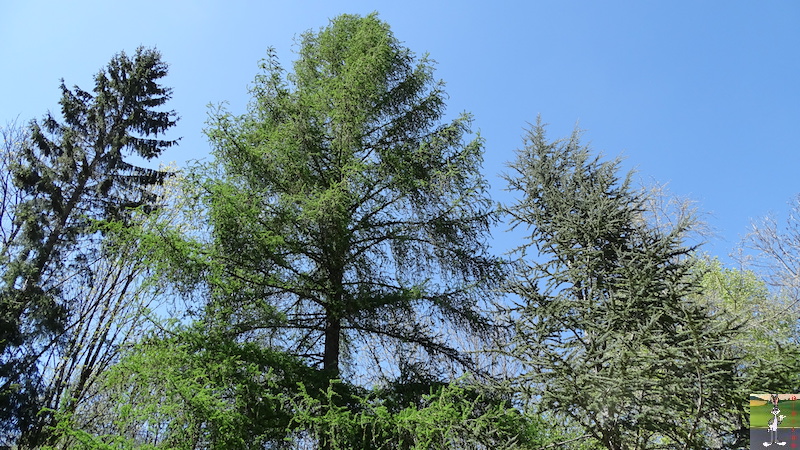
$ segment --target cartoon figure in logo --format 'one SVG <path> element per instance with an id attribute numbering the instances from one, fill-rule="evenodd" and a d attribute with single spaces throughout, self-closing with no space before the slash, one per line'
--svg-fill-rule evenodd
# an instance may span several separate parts
<path id="1" fill-rule="evenodd" d="M 777 432 L 778 426 L 783 420 L 787 416 L 783 415 L 779 415 L 780 411 L 778 407 L 778 403 L 779 399 L 777 394 L 773 394 L 770 396 L 770 400 L 774 405 L 771 412 L 773 416 L 768 422 L 768 428 L 770 435 L 771 442 L 765 442 L 762 444 L 766 447 L 776 444 L 782 446 L 786 445 L 786 442 L 777 442 Z"/>

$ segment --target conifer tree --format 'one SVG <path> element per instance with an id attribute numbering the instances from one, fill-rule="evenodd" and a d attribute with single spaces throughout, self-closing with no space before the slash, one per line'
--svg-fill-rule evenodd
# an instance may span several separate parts
<path id="1" fill-rule="evenodd" d="M 445 95 L 426 58 L 416 59 L 376 16 L 335 18 L 327 28 L 303 34 L 294 72 L 286 74 L 271 55 L 252 87 L 253 100 L 247 112 L 238 117 L 221 110 L 214 114 L 208 132 L 216 161 L 187 169 L 184 223 L 177 227 L 163 226 L 151 242 L 157 273 L 193 299 L 205 299 L 189 334 L 168 326 L 121 361 L 116 391 L 124 394 L 111 403 L 127 413 L 118 432 L 133 443 L 194 448 L 264 445 L 289 446 L 285 438 L 320 448 L 334 448 L 336 443 L 316 434 L 315 425 L 300 418 L 298 386 L 302 386 L 314 415 L 321 412 L 314 401 L 330 394 L 343 419 L 368 407 L 364 388 L 350 375 L 385 369 L 382 389 L 374 403 L 382 414 L 357 416 L 366 426 L 341 439 L 379 442 L 378 448 L 407 447 L 371 429 L 367 419 L 393 429 L 386 407 L 403 417 L 410 403 L 425 401 L 425 395 L 447 383 L 437 369 L 450 362 L 459 370 L 475 368 L 472 359 L 454 343 L 453 334 L 490 331 L 490 320 L 480 312 L 480 302 L 492 296 L 502 273 L 498 260 L 489 254 L 485 238 L 496 215 L 481 174 L 482 140 L 469 137 L 469 116 L 463 115 L 450 122 L 443 121 Z M 507 408 L 504 402 L 475 401 L 475 418 L 485 405 Z M 86 430 L 103 441 L 102 430 Z M 353 370 L 354 360 L 367 362 Z"/>
<path id="2" fill-rule="evenodd" d="M 695 301 L 699 282 L 692 274 L 691 251 L 682 240 L 690 223 L 682 220 L 671 229 L 656 226 L 648 218 L 645 194 L 633 188 L 630 176 L 618 177 L 619 161 L 604 162 L 579 143 L 579 132 L 564 141 L 548 142 L 540 122 L 529 133 L 507 180 L 511 191 L 522 197 L 507 208 L 513 226 L 530 230 L 529 241 L 518 248 L 518 271 L 508 290 L 521 298 L 513 312 L 516 333 L 510 353 L 528 366 L 519 380 L 547 413 L 580 423 L 589 435 L 609 449 L 660 448 L 710 448 L 735 442 L 733 419 L 738 405 L 735 360 L 724 349 L 738 329 L 733 322 L 714 318 L 704 302 Z"/>
<path id="3" fill-rule="evenodd" d="M 364 17 L 341 15 L 320 31 L 303 33 L 293 73 L 284 73 L 274 57 L 267 58 L 252 88 L 253 99 L 248 112 L 237 118 L 221 110 L 208 130 L 217 163 L 202 183 L 214 240 L 211 246 L 217 290 L 216 310 L 225 313 L 224 324 L 235 323 L 240 333 L 258 334 L 270 343 L 306 359 L 338 378 L 349 350 L 388 349 L 370 369 L 386 368 L 393 356 L 406 360 L 408 368 L 428 357 L 470 365 L 470 359 L 453 345 L 446 332 L 486 330 L 487 318 L 479 313 L 479 301 L 489 297 L 499 275 L 497 260 L 488 254 L 485 239 L 495 216 L 480 169 L 483 151 L 481 138 L 468 139 L 470 116 L 462 115 L 450 122 L 443 122 L 445 94 L 442 83 L 434 80 L 432 63 L 425 57 L 417 59 L 391 32 L 374 14 Z"/>
<path id="4" fill-rule="evenodd" d="M 41 122 L 33 120 L 30 125 L 30 140 L 21 148 L 17 163 L 10 169 L 24 198 L 14 211 L 13 223 L 21 228 L 9 250 L 8 263 L 4 268 L 0 286 L 0 421 L 7 431 L 26 433 L 38 419 L 37 356 L 58 343 L 65 316 L 71 310 L 70 299 L 62 296 L 68 272 L 70 283 L 94 283 L 91 262 L 100 256 L 99 231 L 103 222 L 125 221 L 131 209 L 152 207 L 153 197 L 146 187 L 162 182 L 167 173 L 133 165 L 125 159 L 133 154 L 149 161 L 177 142 L 159 137 L 177 121 L 175 112 L 156 110 L 170 98 L 171 90 L 160 85 L 158 81 L 167 74 L 167 67 L 157 50 L 140 48 L 131 56 L 120 52 L 94 78 L 94 89 L 90 92 L 60 84 L 62 122 L 48 113 Z M 35 440 L 25 445 L 38 445 Z"/>

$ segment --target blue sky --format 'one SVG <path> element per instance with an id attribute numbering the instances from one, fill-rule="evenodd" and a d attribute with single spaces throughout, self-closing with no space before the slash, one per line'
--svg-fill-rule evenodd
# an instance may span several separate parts
<path id="1" fill-rule="evenodd" d="M 540 113 L 552 138 L 567 136 L 578 123 L 594 149 L 610 157 L 623 155 L 625 169 L 636 168 L 642 181 L 667 183 L 672 193 L 694 199 L 718 234 L 704 246 L 706 252 L 723 258 L 735 248 L 752 220 L 770 213 L 787 214 L 790 202 L 800 193 L 800 145 L 797 138 L 800 121 L 800 3 L 794 0 L 756 1 L 521 1 L 513 2 L 441 1 L 370 2 L 362 1 L 196 1 L 144 0 L 129 2 L 76 0 L 67 2 L 0 0 L 0 123 L 41 117 L 47 110 L 58 112 L 58 79 L 90 89 L 92 76 L 119 50 L 132 51 L 139 45 L 156 46 L 172 69 L 165 83 L 175 90 L 170 106 L 183 117 L 173 134 L 183 138 L 181 145 L 163 156 L 164 162 L 206 158 L 210 149 L 202 133 L 209 105 L 227 101 L 232 112 L 242 112 L 248 100 L 247 87 L 268 47 L 274 47 L 286 68 L 293 60 L 294 38 L 303 31 L 324 27 L 336 14 L 379 12 L 398 38 L 417 54 L 427 53 L 438 62 L 436 75 L 447 83 L 450 116 L 466 110 L 475 114 L 474 128 L 486 139 L 485 169 L 495 201 L 509 199 L 499 175 L 520 145 L 524 130 Z M 501 252 L 516 244 L 502 229 L 494 233 L 495 249 Z"/>

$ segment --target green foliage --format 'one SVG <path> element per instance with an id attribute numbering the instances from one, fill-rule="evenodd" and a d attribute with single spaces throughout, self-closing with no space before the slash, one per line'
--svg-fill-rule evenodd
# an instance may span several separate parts
<path id="1" fill-rule="evenodd" d="M 13 219 L 2 224 L 19 228 L 7 248 L 0 284 L 0 430 L 13 434 L 22 432 L 29 446 L 40 444 L 42 421 L 46 422 L 47 414 L 39 411 L 42 388 L 36 359 L 59 344 L 71 310 L 81 296 L 72 297 L 69 292 L 77 286 L 92 286 L 95 281 L 92 263 L 103 255 L 97 223 L 129 220 L 132 208 L 152 208 L 153 196 L 147 188 L 162 182 L 167 173 L 130 165 L 123 157 L 133 154 L 149 160 L 157 156 L 176 142 L 156 138 L 175 124 L 175 113 L 154 110 L 170 99 L 170 90 L 157 83 L 168 71 L 158 51 L 141 48 L 131 57 L 121 52 L 96 76 L 94 89 L 90 93 L 77 87 L 71 90 L 61 83 L 61 123 L 49 114 L 41 122 L 31 121 L 29 139 L 24 142 L 10 171 L 22 197 L 13 210 Z"/>
<path id="2" fill-rule="evenodd" d="M 79 431 L 102 443 L 110 445 L 118 441 L 134 447 L 149 446 L 156 448 L 216 448 L 233 449 L 256 448 L 266 444 L 283 445 L 291 414 L 286 404 L 296 391 L 298 379 L 313 385 L 317 375 L 292 357 L 251 343 L 238 343 L 225 334 L 209 331 L 207 324 L 197 323 L 189 327 L 176 326 L 163 337 L 147 338 L 109 372 L 105 381 L 107 397 L 104 406 L 112 411 L 110 423 Z"/>
<path id="3" fill-rule="evenodd" d="M 618 178 L 618 162 L 603 162 L 580 144 L 578 132 L 566 140 L 547 142 L 543 125 L 539 122 L 529 133 L 508 180 L 510 189 L 523 197 L 507 208 L 513 226 L 528 226 L 531 239 L 517 250 L 519 256 L 517 277 L 507 288 L 522 299 L 511 312 L 516 334 L 510 354 L 522 361 L 529 370 L 518 380 L 526 386 L 543 411 L 552 411 L 571 418 L 608 449 L 649 448 L 679 443 L 690 448 L 708 448 L 733 437 L 724 435 L 731 430 L 730 415 L 737 408 L 735 362 L 724 350 L 737 331 L 733 321 L 717 320 L 704 304 L 692 300 L 699 283 L 693 276 L 689 250 L 680 243 L 689 222 L 679 222 L 674 229 L 665 231 L 648 223 L 645 196 L 631 187 L 630 177 Z M 528 257 L 531 248 L 539 253 Z"/>
<path id="4" fill-rule="evenodd" d="M 400 449 L 478 449 L 499 448 L 508 449 L 537 448 L 542 444 L 543 427 L 536 417 L 523 414 L 505 402 L 487 397 L 460 382 L 454 382 L 431 390 L 429 394 L 423 395 L 418 403 L 394 407 L 385 402 L 385 392 L 378 392 L 353 398 L 358 404 L 354 407 L 339 406 L 340 398 L 332 384 L 321 398 L 309 395 L 305 388 L 293 403 L 294 414 L 292 420 L 293 427 L 306 432 L 308 438 L 318 442 L 321 447 L 331 449 L 370 449 L 377 450 Z"/>
<path id="5" fill-rule="evenodd" d="M 452 333 L 490 331 L 488 319 L 479 312 L 479 302 L 491 296 L 501 273 L 499 261 L 488 254 L 485 237 L 495 217 L 481 172 L 482 140 L 468 140 L 469 116 L 442 124 L 444 96 L 441 83 L 433 81 L 431 63 L 403 48 L 384 23 L 374 16 L 341 16 L 317 33 L 304 33 L 294 72 L 286 75 L 271 56 L 252 87 L 253 100 L 247 113 L 237 117 L 220 110 L 213 115 L 208 131 L 216 161 L 188 169 L 174 204 L 183 220 L 156 224 L 135 237 L 162 281 L 198 302 L 194 325 L 175 329 L 143 342 L 109 373 L 103 403 L 112 410 L 108 426 L 74 427 L 101 444 L 190 448 L 234 448 L 301 446 L 311 441 L 330 448 L 328 429 L 353 433 L 340 442 L 353 448 L 385 442 L 458 447 L 460 440 L 486 445 L 524 438 L 523 415 L 499 401 L 490 402 L 477 396 L 422 397 L 441 384 L 436 361 L 456 362 L 469 367 L 472 360 L 452 343 Z M 398 382 L 372 394 L 346 381 L 327 384 L 358 359 L 358 352 L 377 350 L 397 355 L 397 361 L 386 360 L 388 376 Z M 327 408 L 324 421 L 319 423 L 317 412 Z"/>
<path id="6" fill-rule="evenodd" d="M 150 160 L 177 142 L 160 138 L 177 121 L 174 111 L 156 111 L 172 94 L 158 83 L 168 72 L 157 51 L 139 48 L 131 58 L 121 52 L 95 77 L 92 92 L 61 85 L 61 120 L 32 121 L 26 135 L 3 132 L 0 180 L 0 446 L 101 449 L 120 448 L 526 449 L 537 448 L 621 449 L 741 447 L 747 440 L 747 392 L 797 390 L 800 359 L 796 315 L 790 315 L 797 287 L 796 226 L 781 234 L 773 221 L 754 231 L 753 245 L 779 264 L 769 278 L 781 291 L 774 297 L 758 275 L 695 259 L 684 241 L 693 224 L 688 215 L 667 226 L 654 219 L 653 199 L 619 174 L 619 162 L 594 157 L 576 134 L 550 143 L 540 122 L 531 129 L 506 181 L 521 198 L 504 209 L 514 227 L 525 227 L 530 233 L 518 248 L 513 279 L 487 248 L 488 231 L 499 220 L 482 174 L 483 140 L 472 134 L 468 113 L 446 122 L 444 83 L 433 78 L 433 62 L 406 49 L 377 16 L 339 15 L 326 28 L 301 34 L 294 70 L 284 71 L 271 51 L 251 87 L 252 100 L 244 115 L 214 110 L 207 131 L 216 160 L 189 168 L 181 177 L 129 164 L 131 154 Z M 466 347 L 501 331 L 483 309 L 500 290 L 519 300 L 505 311 L 509 339 L 498 352 L 523 369 L 500 387 L 452 379 L 454 374 L 481 369 Z M 149 292 L 180 294 L 194 303 L 183 315 L 142 334 L 150 314 L 144 295 Z M 354 380 L 375 382 L 371 390 Z M 159 185 L 174 195 L 159 196 Z"/>
<path id="7" fill-rule="evenodd" d="M 742 331 L 727 346 L 728 352 L 738 359 L 737 368 L 741 376 L 740 384 L 744 395 L 754 392 L 794 392 L 800 384 L 800 349 L 797 344 L 795 330 L 798 319 L 785 311 L 783 302 L 770 292 L 764 280 L 752 271 L 725 268 L 716 260 L 700 262 L 698 269 L 702 274 L 702 299 L 723 316 L 732 317 L 743 324 Z"/>
<path id="8" fill-rule="evenodd" d="M 429 393 L 417 396 L 395 395 L 396 385 L 369 392 L 337 381 L 328 384 L 322 373 L 307 367 L 294 357 L 249 343 L 237 343 L 225 334 L 209 332 L 208 324 L 197 323 L 188 328 L 176 326 L 163 338 L 148 338 L 109 372 L 106 379 L 105 399 L 99 407 L 110 410 L 112 419 L 108 424 L 86 429 L 65 420 L 58 421 L 57 434 L 87 448 L 260 448 L 301 447 L 310 443 L 327 449 L 518 448 L 535 448 L 542 443 L 545 426 L 534 416 L 523 414 L 508 403 L 461 381 L 431 388 Z"/>
<path id="9" fill-rule="evenodd" d="M 726 356 L 735 360 L 737 378 L 738 398 L 745 399 L 753 392 L 795 392 L 800 384 L 800 348 L 797 344 L 795 330 L 797 318 L 786 312 L 784 303 L 769 290 L 765 281 L 752 271 L 726 268 L 717 260 L 700 260 L 695 268 L 702 275 L 699 301 L 706 302 L 720 320 L 733 320 L 742 324 L 741 331 L 729 340 L 723 351 Z M 753 410 L 743 401 L 731 416 L 738 424 L 738 431 L 742 441 L 749 439 L 749 426 Z"/>
<path id="10" fill-rule="evenodd" d="M 488 319 L 479 313 L 478 302 L 490 297 L 500 275 L 498 261 L 488 254 L 485 238 L 495 218 L 480 167 L 482 160 L 482 140 L 468 138 L 470 117 L 461 116 L 449 123 L 441 123 L 445 97 L 441 82 L 434 81 L 431 61 L 415 58 L 374 14 L 364 17 L 343 15 L 321 30 L 303 34 L 293 72 L 286 74 L 272 55 L 265 60 L 251 90 L 253 98 L 248 112 L 238 117 L 221 110 L 214 114 L 207 132 L 217 161 L 191 176 L 198 181 L 199 214 L 207 213 L 209 241 L 203 250 L 209 261 L 205 273 L 214 310 L 231 312 L 225 321 L 239 323 L 242 332 L 297 355 L 303 355 L 335 377 L 356 358 L 347 358 L 360 347 L 395 350 L 406 345 L 413 350 L 396 353 L 470 365 L 470 359 L 447 341 L 445 333 L 488 331 Z M 269 328 L 248 319 L 251 306 L 263 310 L 266 302 L 286 322 Z"/>

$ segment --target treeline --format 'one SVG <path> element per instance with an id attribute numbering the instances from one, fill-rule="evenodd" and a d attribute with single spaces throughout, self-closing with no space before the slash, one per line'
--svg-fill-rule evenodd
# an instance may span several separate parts
<path id="1" fill-rule="evenodd" d="M 637 186 L 616 160 L 606 160 L 581 143 L 580 131 L 564 139 L 549 140 L 541 120 L 531 126 L 504 178 L 515 200 L 502 206 L 491 202 L 482 168 L 484 141 L 471 132 L 472 118 L 467 114 L 444 120 L 446 94 L 430 59 L 415 56 L 375 14 L 364 17 L 342 15 L 324 28 L 301 35 L 297 61 L 287 71 L 270 52 L 250 88 L 252 99 L 244 115 L 215 108 L 206 131 L 214 159 L 182 168 L 149 169 L 131 164 L 131 155 L 152 161 L 178 142 L 166 138 L 178 115 L 164 109 L 172 90 L 159 84 L 168 67 L 153 48 L 118 54 L 95 77 L 92 91 L 61 86 L 61 115 L 3 129 L 1 202 L 0 345 L 0 444 L 16 448 L 117 448 L 536 449 L 743 448 L 749 446 L 749 393 L 798 391 L 797 279 L 800 235 L 795 221 L 786 229 L 771 221 L 755 227 L 748 241 L 762 264 L 734 269 L 724 267 L 688 242 L 701 225 L 688 205 L 673 202 L 662 192 Z M 514 252 L 497 256 L 489 250 L 490 229 L 501 222 L 525 233 Z"/>

